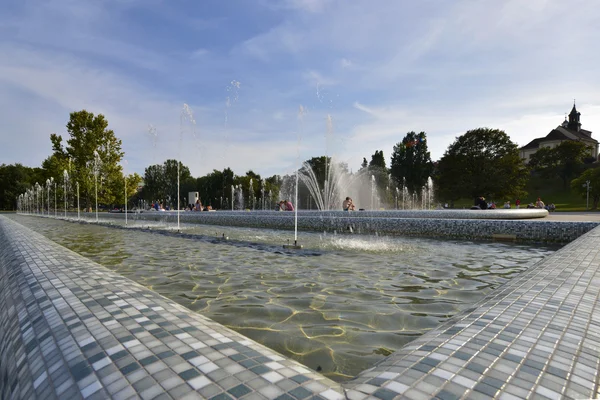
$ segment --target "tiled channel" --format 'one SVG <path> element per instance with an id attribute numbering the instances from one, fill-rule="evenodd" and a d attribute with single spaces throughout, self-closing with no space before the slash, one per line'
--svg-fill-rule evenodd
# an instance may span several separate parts
<path id="1" fill-rule="evenodd" d="M 600 227 L 589 232 L 499 288 L 486 298 L 441 326 L 423 335 L 343 386 L 149 290 L 53 242 L 5 217 L 0 215 L 0 398 L 117 398 L 166 399 L 170 398 L 253 399 L 368 399 L 547 398 L 591 398 L 599 396 L 600 328 Z"/>

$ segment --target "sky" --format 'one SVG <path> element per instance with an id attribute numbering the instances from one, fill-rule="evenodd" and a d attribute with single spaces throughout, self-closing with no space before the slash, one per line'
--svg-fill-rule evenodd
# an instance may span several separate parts
<path id="1" fill-rule="evenodd" d="M 51 154 L 50 133 L 57 133 L 67 139 L 66 125 L 70 112 L 84 109 L 103 114 L 122 143 L 125 171 L 143 174 L 145 167 L 173 158 L 181 160 L 196 177 L 230 166 L 240 176 L 250 169 L 264 176 L 291 173 L 301 160 L 324 155 L 334 156 L 355 170 L 377 150 L 383 150 L 388 167 L 393 148 L 409 131 L 426 132 L 433 161 L 438 160 L 456 137 L 471 129 L 486 127 L 503 129 L 519 147 L 547 134 L 562 122 L 576 100 L 583 127 L 600 139 L 600 9 L 594 0 L 452 0 L 376 0 L 3 0 L 0 5 L 0 164 L 20 163 L 34 168 Z"/>

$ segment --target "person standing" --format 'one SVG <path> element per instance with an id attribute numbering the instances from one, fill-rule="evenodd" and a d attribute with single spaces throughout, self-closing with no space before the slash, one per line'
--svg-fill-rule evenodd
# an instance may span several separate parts
<path id="1" fill-rule="evenodd" d="M 517 198 L 515 202 L 516 208 L 517 209 L 521 208 L 520 207 L 521 202 L 519 198 Z"/>

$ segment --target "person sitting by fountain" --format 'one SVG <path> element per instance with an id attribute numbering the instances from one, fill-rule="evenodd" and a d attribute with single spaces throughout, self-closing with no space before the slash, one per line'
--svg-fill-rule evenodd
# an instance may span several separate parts
<path id="1" fill-rule="evenodd" d="M 344 211 L 355 211 L 355 204 L 354 206 L 353 201 L 350 197 L 346 197 L 346 198 L 344 201 L 342 206 Z"/>
<path id="2" fill-rule="evenodd" d="M 194 211 L 202 211 L 203 209 L 202 204 L 201 204 L 199 199 L 197 199 L 195 205 Z"/>
<path id="3" fill-rule="evenodd" d="M 504 204 L 503 208 L 506 209 L 510 209 L 511 207 L 510 201 L 506 201 Z"/>
<path id="4" fill-rule="evenodd" d="M 292 203 L 288 200 L 286 200 L 288 199 L 284 200 L 284 211 L 294 211 L 294 207 Z"/>
<path id="5" fill-rule="evenodd" d="M 535 205 L 535 208 L 545 208 L 545 204 L 544 203 L 541 199 L 542 198 L 538 197 Z"/>
<path id="6" fill-rule="evenodd" d="M 276 204 L 275 209 L 277 211 L 285 211 L 285 203 L 283 199 Z"/>
<path id="7" fill-rule="evenodd" d="M 488 208 L 487 202 L 486 202 L 484 197 L 482 196 L 481 196 L 476 199 L 473 207 L 470 208 L 478 210 L 476 209 L 484 210 Z"/>

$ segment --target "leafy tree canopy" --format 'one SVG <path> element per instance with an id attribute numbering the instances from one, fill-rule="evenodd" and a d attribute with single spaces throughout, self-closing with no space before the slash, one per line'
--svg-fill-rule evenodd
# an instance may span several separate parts
<path id="1" fill-rule="evenodd" d="M 584 164 L 586 159 L 589 155 L 590 151 L 585 143 L 577 141 L 564 141 L 557 146 L 552 148 L 545 147 L 540 149 L 530 157 L 529 165 L 544 178 L 549 178 L 558 177 L 562 180 L 564 188 L 567 188 L 569 181 L 573 178 L 581 173 L 585 167 Z"/>
<path id="2" fill-rule="evenodd" d="M 70 113 L 70 119 L 66 126 L 69 137 L 64 146 L 62 136 L 53 133 L 50 137 L 54 153 L 47 165 L 52 165 L 51 174 L 59 172 L 57 176 L 53 176 L 55 180 L 62 180 L 63 176 L 61 169 L 68 171 L 71 182 L 78 182 L 80 187 L 80 195 L 86 205 L 91 206 L 94 197 L 95 177 L 98 183 L 99 202 L 106 204 L 117 204 L 122 197 L 123 189 L 123 179 L 122 168 L 119 164 L 124 154 L 121 148 L 121 140 L 117 138 L 113 131 L 108 128 L 108 122 L 102 114 L 96 116 L 90 112 L 83 110 Z"/>
<path id="3" fill-rule="evenodd" d="M 187 204 L 189 191 L 195 191 L 195 183 L 191 175 L 189 168 L 176 160 L 172 159 L 168 159 L 161 165 L 157 164 L 145 168 L 144 179 L 143 197 L 147 202 L 160 201 L 169 206 L 175 208 L 177 204 L 177 199 L 178 165 L 179 165 L 180 207 Z"/>
<path id="4" fill-rule="evenodd" d="M 494 199 L 500 199 L 521 196 L 528 177 L 526 167 L 520 158 L 517 145 L 513 143 L 504 131 L 486 128 L 479 128 L 467 132 L 459 137 L 450 145 L 438 164 L 438 174 L 436 178 L 436 185 L 440 199 L 449 200 L 456 200 L 462 198 L 474 198 L 478 196 L 485 196 Z"/>
<path id="5" fill-rule="evenodd" d="M 369 164 L 369 167 L 373 167 L 383 169 L 381 170 L 386 170 L 386 165 L 385 160 L 382 149 L 381 151 L 377 151 L 372 155 L 371 160 Z"/>
<path id="6" fill-rule="evenodd" d="M 419 192 L 422 187 L 426 184 L 433 171 L 433 164 L 428 150 L 426 134 L 425 132 L 416 133 L 412 131 L 407 133 L 403 140 L 395 145 L 392 153 L 390 173 L 399 186 L 404 184 L 408 190 L 412 192 Z"/>
<path id="7" fill-rule="evenodd" d="M 586 198 L 588 194 L 587 182 L 589 181 L 589 197 L 592 202 L 592 208 L 597 210 L 600 197 L 600 168 L 596 167 L 596 168 L 589 169 L 584 172 L 578 177 L 571 181 L 571 187 L 575 192 L 579 193 L 582 197 Z"/>

